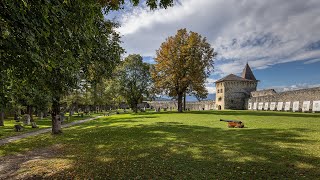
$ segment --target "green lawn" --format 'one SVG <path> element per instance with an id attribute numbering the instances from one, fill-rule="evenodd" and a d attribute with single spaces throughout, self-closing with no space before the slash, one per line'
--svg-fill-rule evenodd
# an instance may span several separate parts
<path id="1" fill-rule="evenodd" d="M 19 171 L 21 174 L 32 171 L 33 175 L 50 178 L 62 179 L 66 178 L 118 179 L 262 179 L 320 179 L 320 114 L 314 114 L 275 112 L 229 111 L 196 111 L 181 114 L 172 112 L 112 115 L 80 125 L 65 129 L 63 135 L 55 136 L 47 134 L 29 138 L 7 145 L 0 147 L 0 156 L 47 148 L 54 156 L 46 158 L 42 158 L 24 163 Z M 240 129 L 228 129 L 226 122 L 220 122 L 219 118 L 226 119 L 236 119 L 244 121 L 246 128 Z"/>
<path id="2" fill-rule="evenodd" d="M 51 126 L 51 117 L 41 119 L 41 120 L 36 117 L 34 117 L 34 119 L 36 123 L 39 128 L 32 128 L 31 125 L 24 125 L 22 120 L 19 122 L 14 121 L 12 116 L 4 121 L 5 126 L 0 126 L 0 139 L 6 138 L 6 137 L 18 135 L 28 132 L 34 131 L 45 128 L 50 128 Z M 92 115 L 84 115 L 83 117 L 76 115 L 75 115 L 71 117 L 66 116 L 66 118 L 64 122 L 64 124 L 79 120 L 84 119 L 95 116 L 98 114 L 94 114 Z M 15 132 L 14 127 L 15 124 L 22 124 L 24 128 L 23 130 L 19 132 Z"/>

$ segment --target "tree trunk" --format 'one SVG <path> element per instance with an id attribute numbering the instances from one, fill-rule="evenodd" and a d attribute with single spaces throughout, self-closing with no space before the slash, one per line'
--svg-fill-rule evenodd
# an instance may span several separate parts
<path id="1" fill-rule="evenodd" d="M 186 93 L 184 93 L 183 104 L 183 111 L 186 111 Z"/>
<path id="2" fill-rule="evenodd" d="M 178 93 L 178 112 L 183 112 L 182 107 L 182 105 L 183 93 Z"/>
<path id="3" fill-rule="evenodd" d="M 52 120 L 52 134 L 58 134 L 62 133 L 61 128 L 61 123 L 59 115 L 60 113 L 60 109 L 59 98 L 55 98 L 52 103 L 52 114 L 51 112 Z"/>
<path id="4" fill-rule="evenodd" d="M 18 121 L 19 119 L 18 120 L 18 115 L 16 111 L 14 115 L 14 120 Z"/>
<path id="5" fill-rule="evenodd" d="M 72 116 L 74 112 L 74 108 L 75 108 L 73 104 L 72 104 L 69 109 L 69 117 L 71 117 Z"/>
<path id="6" fill-rule="evenodd" d="M 44 114 L 41 110 L 40 115 L 40 120 L 42 120 L 44 116 Z"/>
<path id="7" fill-rule="evenodd" d="M 0 126 L 4 126 L 4 111 L 5 110 L 1 109 L 0 114 Z"/>
<path id="8" fill-rule="evenodd" d="M 135 101 L 133 104 L 132 102 L 132 109 L 134 112 L 135 113 L 139 112 L 138 111 L 137 104 Z M 125 109 L 125 108 L 124 107 L 124 109 Z"/>
<path id="9" fill-rule="evenodd" d="M 31 115 L 30 116 L 30 122 L 34 122 L 33 115 L 33 113 L 32 108 L 33 110 L 32 106 L 28 105 L 27 108 L 27 114 Z"/>
<path id="10" fill-rule="evenodd" d="M 49 110 L 44 111 L 43 117 L 46 118 L 48 117 L 48 112 L 46 112 Z"/>

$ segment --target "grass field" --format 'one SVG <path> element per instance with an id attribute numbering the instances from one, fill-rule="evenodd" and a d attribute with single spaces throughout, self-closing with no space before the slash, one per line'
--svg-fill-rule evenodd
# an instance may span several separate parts
<path id="1" fill-rule="evenodd" d="M 23 123 L 21 119 L 20 122 L 16 122 L 15 119 L 14 121 L 12 116 L 4 121 L 5 126 L 0 126 L 0 139 L 2 139 L 10 136 L 19 135 L 28 132 L 34 131 L 45 128 L 50 128 L 52 123 L 51 121 L 51 117 L 41 119 L 41 121 L 38 117 L 34 117 L 34 119 L 38 127 L 39 128 L 32 128 L 31 125 L 24 125 L 22 131 L 16 132 L 14 130 L 14 126 L 15 124 L 19 124 L 23 125 Z M 94 116 L 96 116 L 96 114 L 92 115 L 84 115 L 83 117 L 75 115 L 71 117 L 67 116 L 66 117 L 64 123 L 68 123 L 79 120 L 87 118 Z"/>
<path id="2" fill-rule="evenodd" d="M 275 112 L 229 111 L 198 111 L 179 114 L 171 112 L 115 115 L 106 117 L 66 129 L 63 135 L 55 136 L 46 134 L 21 140 L 17 142 L 0 147 L 0 157 L 5 158 L 15 157 L 15 153 L 36 152 L 30 153 L 30 157 L 35 156 L 39 157 L 19 162 L 19 170 L 12 173 L 12 177 L 41 177 L 62 179 L 66 178 L 118 179 L 275 179 L 320 179 L 320 114 L 314 114 Z M 246 128 L 240 129 L 227 128 L 227 123 L 218 121 L 221 119 L 236 119 L 244 121 Z"/>

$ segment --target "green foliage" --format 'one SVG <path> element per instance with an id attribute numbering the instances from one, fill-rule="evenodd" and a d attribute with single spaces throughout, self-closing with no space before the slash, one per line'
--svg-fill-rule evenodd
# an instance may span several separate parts
<path id="1" fill-rule="evenodd" d="M 123 7 L 128 1 L 120 0 L 65 0 L 49 1 L 27 0 L 4 0 L 0 2 L 0 56 L 1 61 L 0 68 L 1 77 L 0 88 L 0 107 L 2 110 L 7 107 L 10 101 L 15 103 L 23 101 L 24 104 L 32 104 L 38 108 L 46 109 L 41 104 L 47 106 L 49 98 L 52 106 L 52 117 L 54 122 L 55 115 L 59 114 L 61 99 L 76 89 L 81 89 L 81 82 L 84 80 L 92 87 L 93 103 L 98 103 L 97 88 L 102 81 L 111 75 L 112 71 L 119 62 L 121 54 L 125 51 L 120 46 L 120 37 L 114 30 L 116 24 L 109 21 L 104 20 L 103 12 L 107 13 L 112 10 L 116 10 Z M 152 9 L 159 7 L 167 7 L 173 4 L 172 0 L 148 0 L 144 2 Z M 15 82 L 14 95 L 18 95 L 17 97 L 13 96 L 8 92 L 10 82 Z M 130 1 L 134 5 L 139 5 L 139 0 Z M 8 73 L 12 75 L 9 80 L 6 76 Z M 22 88 L 18 87 L 23 84 Z"/>
<path id="2" fill-rule="evenodd" d="M 27 78 L 25 79 L 19 79 L 12 77 L 10 79 L 10 104 L 16 112 L 17 110 L 18 112 L 20 106 L 32 106 L 34 107 L 40 112 L 48 111 L 50 104 L 51 100 L 51 96 L 50 91 L 47 91 L 46 87 L 39 84 L 34 84 L 31 82 L 29 82 Z"/>
<path id="3" fill-rule="evenodd" d="M 80 0 L 72 1 L 37 1 L 33 0 L 27 1 L 10 1 L 6 0 L 1 2 L 1 30 L 1 59 L 4 70 L 10 70 L 12 73 L 12 79 L 17 79 L 22 82 L 23 86 L 27 91 L 20 88 L 15 88 L 16 94 L 21 93 L 20 98 L 29 101 L 25 104 L 41 103 L 44 98 L 31 99 L 37 95 L 44 94 L 51 99 L 52 105 L 52 115 L 53 119 L 59 112 L 60 101 L 63 96 L 74 89 L 78 89 L 81 81 L 86 78 L 88 82 L 97 84 L 97 77 L 110 75 L 115 66 L 120 60 L 120 56 L 123 50 L 120 46 L 120 36 L 113 30 L 115 24 L 105 21 L 101 10 L 102 6 L 94 0 L 84 1 Z"/>
<path id="4" fill-rule="evenodd" d="M 126 4 L 128 4 L 128 1 L 122 0 L 98 0 L 98 1 L 101 5 L 105 7 L 105 9 L 104 7 L 105 12 L 109 12 L 111 10 L 116 10 L 124 8 L 123 6 Z M 143 2 L 152 9 L 161 8 L 166 8 L 173 5 L 174 1 L 175 0 L 144 0 L 146 1 L 142 1 Z M 141 1 L 139 0 L 130 0 L 130 3 L 135 6 L 139 5 L 139 4 Z"/>
<path id="5" fill-rule="evenodd" d="M 5 108 L 7 103 L 8 103 L 10 99 L 9 99 L 10 94 L 10 90 L 9 86 L 10 87 L 8 75 L 8 72 L 5 70 L 0 69 L 1 71 L 0 70 L 1 75 L 0 84 L 0 108 L 3 109 Z"/>
<path id="6" fill-rule="evenodd" d="M 146 63 L 144 63 L 141 56 L 136 54 L 132 54 L 127 57 L 122 63 L 119 67 L 116 72 L 116 76 L 118 83 L 119 81 L 120 88 L 120 92 L 130 105 L 132 109 L 136 112 L 137 112 L 137 104 L 143 101 L 143 97 L 148 97 L 149 95 L 150 90 L 152 81 L 151 80 L 150 69 L 150 65 Z"/>
<path id="7" fill-rule="evenodd" d="M 69 111 L 73 111 L 78 109 L 75 108 L 83 107 L 85 108 L 92 107 L 102 109 L 109 110 L 109 108 L 118 108 L 120 103 L 126 101 L 123 97 L 120 92 L 120 86 L 118 82 L 118 81 L 110 79 L 101 78 L 100 82 L 96 84 L 84 83 L 81 84 L 82 88 L 78 89 L 76 89 L 68 93 L 68 95 L 64 96 L 62 100 L 62 102 Z"/>
<path id="8" fill-rule="evenodd" d="M 113 81 L 112 79 L 104 80 L 102 84 L 100 85 L 101 97 L 100 99 L 101 103 L 104 103 L 112 107 L 118 108 L 120 104 L 121 103 L 125 101 L 124 97 L 122 95 L 120 90 L 121 88 L 119 82 L 115 79 L 117 78 L 113 78 Z"/>

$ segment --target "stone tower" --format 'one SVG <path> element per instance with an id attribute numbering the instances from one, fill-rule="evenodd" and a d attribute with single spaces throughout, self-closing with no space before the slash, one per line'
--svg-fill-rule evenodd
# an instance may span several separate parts
<path id="1" fill-rule="evenodd" d="M 220 110 L 229 109 L 246 109 L 246 103 L 252 91 L 256 91 L 257 86 L 258 82 L 255 77 L 250 67 L 247 63 L 244 69 L 243 70 L 241 77 L 231 74 L 215 82 L 216 84 L 216 109 Z"/>

